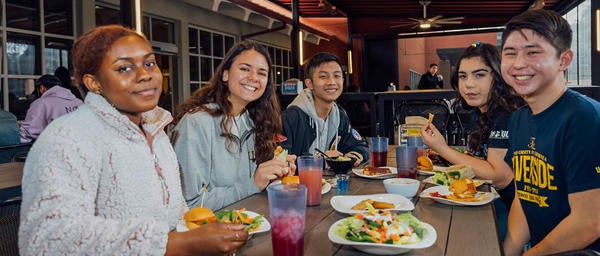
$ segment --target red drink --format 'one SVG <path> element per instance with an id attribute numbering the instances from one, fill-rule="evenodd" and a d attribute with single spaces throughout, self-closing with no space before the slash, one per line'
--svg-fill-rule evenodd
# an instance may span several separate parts
<path id="1" fill-rule="evenodd" d="M 398 168 L 398 173 L 397 177 L 400 178 L 407 178 L 416 179 L 417 177 L 417 170 L 414 168 Z"/>
<path id="2" fill-rule="evenodd" d="M 299 169 L 299 175 L 300 183 L 305 185 L 307 188 L 307 196 L 306 198 L 307 206 L 316 206 L 320 205 L 321 201 L 321 193 L 322 169 L 317 170 L 315 169 Z"/>
<path id="3" fill-rule="evenodd" d="M 272 228 L 271 233 L 272 239 L 273 255 L 278 256 L 303 256 L 303 251 L 304 233 L 305 217 L 300 213 L 296 211 L 291 211 L 282 211 L 272 212 L 270 215 Z"/>
<path id="4" fill-rule="evenodd" d="M 372 166 L 375 167 L 379 167 L 386 166 L 387 164 L 387 151 L 383 151 L 381 152 L 371 152 L 371 156 Z"/>

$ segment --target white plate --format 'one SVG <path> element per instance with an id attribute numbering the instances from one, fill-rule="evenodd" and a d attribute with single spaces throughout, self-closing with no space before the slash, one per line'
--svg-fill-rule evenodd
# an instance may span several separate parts
<path id="1" fill-rule="evenodd" d="M 481 201 L 471 202 L 458 201 L 449 199 L 431 196 L 430 193 L 438 192 L 441 195 L 449 195 L 452 193 L 448 190 L 448 186 L 434 186 L 420 192 L 420 198 L 430 198 L 437 202 L 450 205 L 469 206 L 475 206 L 484 205 L 492 202 L 494 198 L 494 194 L 489 192 L 477 192 L 477 196 L 483 195 L 483 199 Z"/>
<path id="2" fill-rule="evenodd" d="M 435 171 L 417 169 L 417 174 L 422 175 L 434 175 L 435 173 Z"/>
<path id="3" fill-rule="evenodd" d="M 263 218 L 261 218 L 261 224 L 259 228 L 259 229 L 249 232 L 249 235 L 251 235 L 268 231 L 272 228 L 270 224 L 264 215 L 263 214 Z M 178 232 L 182 232 L 189 231 L 188 227 L 186 226 L 185 222 L 183 219 L 179 220 L 176 227 L 176 231 Z M 249 217 L 255 217 L 259 215 L 258 213 L 250 211 L 245 211 L 242 213 L 246 213 Z"/>
<path id="4" fill-rule="evenodd" d="M 390 169 L 391 173 L 371 176 L 363 174 L 363 171 L 364 167 L 351 169 L 353 170 L 351 171 L 358 176 L 361 177 L 375 179 L 384 179 L 397 176 L 397 169 L 398 168 L 385 166 L 380 168 L 386 168 Z"/>
<path id="5" fill-rule="evenodd" d="M 327 182 L 325 182 L 325 185 L 322 185 L 321 194 L 325 194 L 329 192 L 331 190 L 332 186 L 332 185 Z M 274 181 L 267 186 L 269 186 L 279 184 L 281 184 L 281 180 L 276 180 Z"/>
<path id="6" fill-rule="evenodd" d="M 330 228 L 328 232 L 329 240 L 334 243 L 345 245 L 349 245 L 359 250 L 369 254 L 382 255 L 394 255 L 408 252 L 413 249 L 420 249 L 429 247 L 435 243 L 437 236 L 435 229 L 429 224 L 422 221 L 421 224 L 427 231 L 426 235 L 422 239 L 422 240 L 416 243 L 403 245 L 382 244 L 363 242 L 356 242 L 348 240 L 334 233 L 336 228 L 345 219 L 341 219 L 334 223 Z"/>
<path id="7" fill-rule="evenodd" d="M 472 179 L 476 186 L 477 187 L 478 187 L 486 183 L 490 183 L 492 182 L 488 180 Z M 422 180 L 422 182 L 423 182 L 435 185 L 441 185 L 439 184 L 434 182 L 433 179 L 433 175 Z"/>
<path id="8" fill-rule="evenodd" d="M 326 182 L 324 186 L 322 186 L 322 194 L 326 194 L 327 193 L 331 190 L 332 186 L 330 183 Z"/>
<path id="9" fill-rule="evenodd" d="M 337 211 L 341 213 L 349 214 L 353 214 L 361 212 L 367 212 L 364 210 L 352 210 L 351 208 L 362 200 L 369 199 L 376 201 L 386 202 L 394 204 L 395 208 L 386 210 L 401 211 L 410 211 L 414 209 L 414 204 L 409 200 L 405 197 L 397 194 L 372 194 L 370 195 L 337 195 L 332 197 L 330 201 L 331 206 Z"/>

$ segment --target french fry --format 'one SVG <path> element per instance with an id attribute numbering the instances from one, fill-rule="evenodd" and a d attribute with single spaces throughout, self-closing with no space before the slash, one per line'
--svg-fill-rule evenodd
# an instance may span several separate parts
<path id="1" fill-rule="evenodd" d="M 375 209 L 390 209 L 395 208 L 394 204 L 386 202 L 377 201 L 373 201 L 373 203 L 372 204 Z"/>
<path id="2" fill-rule="evenodd" d="M 428 116 L 428 122 L 429 124 L 432 123 L 434 116 L 433 114 L 429 113 Z"/>

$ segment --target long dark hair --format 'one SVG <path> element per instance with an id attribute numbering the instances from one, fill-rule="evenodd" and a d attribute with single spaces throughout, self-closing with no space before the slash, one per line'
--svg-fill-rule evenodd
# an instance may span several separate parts
<path id="1" fill-rule="evenodd" d="M 524 104 L 524 102 L 511 87 L 506 84 L 502 77 L 500 67 L 501 56 L 498 47 L 485 43 L 476 42 L 464 50 L 457 63 L 456 68 L 452 76 L 451 83 L 452 87 L 458 91 L 458 72 L 460 69 L 461 60 L 465 59 L 479 57 L 485 64 L 491 68 L 491 72 L 493 76 L 492 84 L 486 105 L 487 111 L 481 114 L 477 121 L 475 131 L 469 135 L 468 146 L 474 152 L 483 152 L 483 146 L 487 141 L 490 135 L 491 129 L 490 127 L 493 117 L 500 113 L 511 113 Z M 475 109 L 468 105 L 464 98 L 459 97 L 459 103 L 466 109 Z"/>
<path id="2" fill-rule="evenodd" d="M 226 82 L 222 80 L 224 71 L 230 69 L 233 62 L 241 53 L 250 50 L 255 50 L 264 56 L 268 63 L 269 72 L 268 79 L 265 91 L 260 98 L 248 104 L 246 108 L 254 124 L 255 142 L 255 151 L 256 163 L 259 164 L 273 158 L 273 152 L 276 146 L 275 139 L 275 135 L 282 133 L 282 124 L 280 107 L 273 83 L 273 79 L 270 69 L 272 66 L 270 55 L 264 46 L 250 41 L 243 41 L 233 46 L 228 52 L 210 80 L 209 84 L 197 90 L 187 99 L 178 106 L 173 123 L 176 124 L 182 119 L 185 114 L 192 113 L 199 111 L 204 111 L 215 117 L 220 116 L 225 116 L 220 124 L 222 135 L 227 138 L 227 148 L 229 149 L 231 144 L 236 142 L 229 128 L 234 119 L 230 114 L 232 107 L 232 103 L 227 99 L 230 93 Z M 214 103 L 218 105 L 218 108 L 209 108 L 205 105 L 209 103 Z"/>

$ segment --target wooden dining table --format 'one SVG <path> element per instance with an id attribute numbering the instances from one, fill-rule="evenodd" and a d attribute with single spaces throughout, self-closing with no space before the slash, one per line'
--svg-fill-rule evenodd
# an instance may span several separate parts
<path id="1" fill-rule="evenodd" d="M 0 202 L 4 202 L 2 201 L 13 198 L 21 195 L 21 183 L 23 172 L 24 162 L 10 162 L 0 164 Z"/>
<path id="2" fill-rule="evenodd" d="M 427 248 L 414 250 L 402 255 L 445 255 L 449 256 L 460 255 L 502 255 L 500 241 L 493 203 L 480 206 L 456 206 L 438 203 L 430 199 L 419 198 L 418 194 L 411 199 L 415 205 L 412 214 L 422 221 L 431 224 L 437 232 L 437 240 L 433 245 Z M 332 243 L 328 237 L 328 231 L 333 223 L 349 216 L 335 211 L 330 204 L 331 197 L 336 196 L 337 190 L 333 189 L 322 196 L 321 205 L 314 207 L 307 207 L 305 219 L 304 244 L 304 255 L 370 255 L 355 249 L 351 246 Z M 237 255 L 257 256 L 272 255 L 271 232 L 265 232 L 253 235 Z M 382 180 L 364 178 L 351 175 L 349 189 L 344 195 L 362 195 L 386 193 Z M 269 219 L 269 207 L 266 191 L 251 196 L 226 207 L 223 209 L 239 209 L 244 208 L 264 215 Z M 392 146 L 388 157 L 388 166 L 396 166 L 395 152 Z M 433 185 L 422 182 L 419 191 Z M 486 184 L 478 189 L 489 190 Z M 420 180 L 427 176 L 419 176 Z"/>

